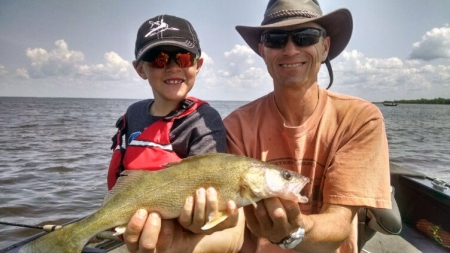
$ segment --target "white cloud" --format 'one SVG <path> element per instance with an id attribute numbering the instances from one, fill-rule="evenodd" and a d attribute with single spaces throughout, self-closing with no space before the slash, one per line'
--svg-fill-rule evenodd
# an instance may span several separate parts
<path id="1" fill-rule="evenodd" d="M 77 66 L 77 73 L 78 75 L 87 77 L 88 79 L 97 80 L 121 80 L 126 79 L 131 76 L 131 75 L 134 70 L 131 63 L 121 58 L 117 53 L 113 52 L 106 52 L 104 56 L 105 63 L 98 64 L 92 65 L 83 65 Z"/>
<path id="2" fill-rule="evenodd" d="M 342 85 L 355 85 L 366 88 L 384 90 L 396 90 L 402 87 L 409 89 L 422 87 L 429 87 L 430 83 L 422 76 L 418 73 L 419 69 L 412 67 L 405 66 L 402 60 L 395 58 L 380 59 L 376 58 L 367 58 L 361 53 L 354 50 L 350 52 L 344 51 L 342 54 L 341 60 L 333 65 L 339 78 L 336 78 L 336 82 L 342 82 Z"/>
<path id="3" fill-rule="evenodd" d="M 115 52 L 108 52 L 104 54 L 104 62 L 99 64 L 94 64 L 90 65 L 82 64 L 84 60 L 84 53 L 77 51 L 69 50 L 67 43 L 63 40 L 59 40 L 55 42 L 56 48 L 49 52 L 45 49 L 41 48 L 27 49 L 26 52 L 27 57 L 32 61 L 28 68 L 21 68 L 16 71 L 16 76 L 33 79 L 40 78 L 58 77 L 63 76 L 75 79 L 102 80 L 102 81 L 121 80 L 125 80 L 129 78 L 134 70 L 130 62 L 123 59 Z"/>
<path id="4" fill-rule="evenodd" d="M 417 60 L 409 60 L 403 61 L 398 58 L 370 58 L 366 57 L 360 52 L 354 50 L 352 51 L 344 51 L 332 64 L 335 76 L 334 88 L 341 92 L 364 97 L 378 97 L 378 101 L 382 101 L 387 97 L 396 95 L 396 99 L 406 98 L 404 94 L 415 94 L 414 97 L 420 97 L 423 92 L 428 92 L 434 89 L 440 90 L 445 86 L 450 86 L 450 66 L 426 64 Z M 325 75 L 322 69 L 321 77 Z"/>
<path id="5" fill-rule="evenodd" d="M 422 42 L 417 42 L 413 44 L 412 52 L 410 54 L 410 59 L 419 59 L 427 61 L 441 58 L 450 59 L 450 27 L 442 27 L 440 28 L 435 28 L 425 34 L 422 38 Z"/>
<path id="6" fill-rule="evenodd" d="M 9 73 L 8 72 L 4 66 L 2 65 L 0 65 L 0 77 L 5 75 Z"/>
<path id="7" fill-rule="evenodd" d="M 223 53 L 223 58 L 218 60 L 214 60 L 203 52 L 202 56 L 205 60 L 197 79 L 194 92 L 202 97 L 206 95 L 211 96 L 213 92 L 215 96 L 214 99 L 247 100 L 254 99 L 271 91 L 272 87 L 272 82 L 269 75 L 266 70 L 262 60 L 247 46 L 243 45 L 235 45 L 231 50 Z M 215 62 L 219 62 L 221 66 L 216 66 Z"/>
<path id="8" fill-rule="evenodd" d="M 66 43 L 62 40 L 55 41 L 56 48 L 49 52 L 41 48 L 37 48 L 33 49 L 29 48 L 25 51 L 27 56 L 31 61 L 31 65 L 28 71 L 29 76 L 34 79 L 35 78 L 44 78 L 50 76 L 66 76 L 72 74 L 76 69 L 76 63 L 84 60 L 84 56 L 83 53 L 75 51 L 69 51 Z"/>
<path id="9" fill-rule="evenodd" d="M 26 69 L 24 68 L 20 68 L 16 70 L 16 77 L 18 77 L 20 79 L 30 79 L 30 78 Z"/>
<path id="10" fill-rule="evenodd" d="M 255 54 L 253 50 L 247 46 L 239 45 L 235 45 L 233 49 L 229 51 L 224 53 L 225 61 L 226 65 L 225 69 L 222 69 L 217 72 L 219 76 L 223 77 L 226 81 L 226 85 L 232 87 L 240 87 L 244 89 L 264 85 L 270 79 L 267 79 L 269 76 L 266 69 L 256 65 L 256 59 L 260 57 Z M 261 62 L 263 60 L 257 59 Z"/>
<path id="11" fill-rule="evenodd" d="M 272 80 L 266 69 L 265 65 L 258 55 L 254 53 L 254 51 L 246 45 L 235 45 L 234 48 L 229 51 L 224 53 L 224 57 L 225 67 L 217 71 L 217 75 L 220 77 L 221 83 L 225 84 L 224 89 L 233 90 L 236 94 L 245 95 L 248 97 L 257 98 L 271 91 L 272 89 Z"/>

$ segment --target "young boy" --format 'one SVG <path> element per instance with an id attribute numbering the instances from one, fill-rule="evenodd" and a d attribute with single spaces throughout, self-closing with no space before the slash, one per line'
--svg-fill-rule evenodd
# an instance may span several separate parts
<path id="1" fill-rule="evenodd" d="M 121 170 L 131 170 L 135 169 L 156 170 L 163 169 L 166 163 L 178 161 L 189 156 L 217 152 L 226 152 L 226 132 L 220 114 L 205 102 L 187 95 L 194 85 L 195 79 L 203 63 L 199 41 L 196 32 L 188 20 L 169 15 L 159 15 L 144 22 L 139 29 L 136 40 L 134 68 L 139 76 L 150 84 L 154 98 L 136 102 L 127 109 L 125 116 L 118 121 L 119 132 L 113 140 L 113 148 L 120 147 L 122 134 L 126 136 L 126 149 L 122 160 L 120 159 L 122 152 L 115 152 L 117 156 L 112 159 L 108 175 L 108 188 L 112 189 Z M 187 230 L 202 233 L 200 227 L 204 224 L 206 210 L 217 209 L 217 195 L 214 189 L 199 189 L 193 199 L 187 200 L 179 220 L 162 221 L 157 214 L 148 214 L 143 210 L 139 210 L 131 220 L 124 235 L 124 240 L 130 252 L 156 249 L 157 247 L 150 246 L 146 248 L 141 245 L 158 245 L 172 248 L 171 252 L 177 251 L 176 247 L 185 250 L 188 244 L 193 248 L 187 251 L 195 251 L 199 249 L 220 249 L 221 239 L 228 248 L 232 240 L 241 240 L 234 229 L 243 230 L 243 220 L 239 220 L 239 227 L 235 227 L 238 222 L 238 211 L 233 202 L 228 211 L 231 215 L 228 222 L 206 233 L 211 235 L 194 234 Z M 172 237 L 171 242 L 167 243 L 167 231 L 177 236 Z M 146 221 L 151 224 L 148 230 L 141 221 Z M 160 232 L 164 235 L 163 239 L 158 239 Z M 228 231 L 218 231 L 229 227 Z"/>
<path id="2" fill-rule="evenodd" d="M 136 59 L 133 63 L 136 72 L 142 79 L 147 80 L 153 92 L 154 99 L 148 99 L 134 103 L 128 109 L 120 125 L 127 125 L 122 133 L 126 135 L 126 150 L 123 162 L 123 169 L 136 169 L 159 170 L 165 164 L 191 156 L 207 153 L 218 152 L 226 152 L 226 132 L 219 113 L 205 102 L 193 97 L 188 97 L 188 93 L 194 85 L 195 79 L 203 63 L 199 41 L 196 33 L 189 21 L 177 17 L 166 15 L 161 15 L 150 19 L 143 23 L 138 31 L 135 48 Z M 108 177 L 108 187 L 112 188 L 115 183 L 117 169 L 114 163 Z"/>

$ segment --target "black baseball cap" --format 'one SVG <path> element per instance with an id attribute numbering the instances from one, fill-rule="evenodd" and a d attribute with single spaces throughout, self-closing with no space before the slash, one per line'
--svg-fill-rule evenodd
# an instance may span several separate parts
<path id="1" fill-rule="evenodd" d="M 191 23 L 184 19 L 175 16 L 167 15 L 159 15 L 144 22 L 139 28 L 136 39 L 135 50 L 136 63 L 139 63 L 143 56 L 152 49 L 158 46 L 167 45 L 176 46 L 184 49 L 196 54 L 200 58 L 201 52 L 198 36 Z"/>

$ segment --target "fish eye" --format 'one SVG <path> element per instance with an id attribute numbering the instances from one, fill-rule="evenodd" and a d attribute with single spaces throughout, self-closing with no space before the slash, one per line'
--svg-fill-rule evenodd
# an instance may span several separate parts
<path id="1" fill-rule="evenodd" d="M 282 175 L 284 179 L 289 180 L 292 178 L 292 175 L 290 171 L 286 171 L 286 170 L 282 172 Z"/>

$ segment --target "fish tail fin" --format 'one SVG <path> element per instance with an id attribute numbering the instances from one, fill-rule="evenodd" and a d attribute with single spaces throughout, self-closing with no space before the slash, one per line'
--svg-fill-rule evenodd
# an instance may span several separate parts
<path id="1" fill-rule="evenodd" d="M 19 253 L 46 253 L 50 252 L 71 253 L 80 253 L 89 238 L 84 240 L 76 236 L 74 236 L 74 230 L 72 226 L 76 224 L 71 224 L 60 229 L 43 236 L 31 242 L 20 248 Z"/>

